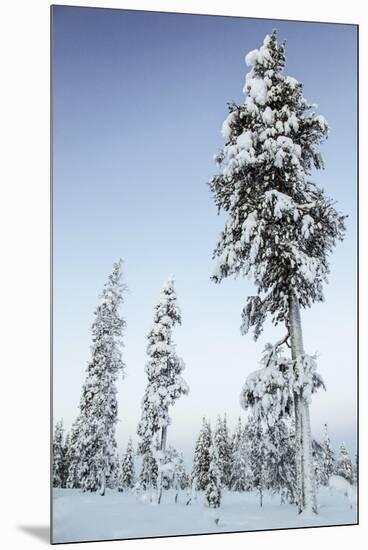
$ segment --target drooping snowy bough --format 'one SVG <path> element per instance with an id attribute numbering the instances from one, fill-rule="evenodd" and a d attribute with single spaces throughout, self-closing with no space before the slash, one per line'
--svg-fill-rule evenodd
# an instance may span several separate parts
<path id="1" fill-rule="evenodd" d="M 310 404 L 312 394 L 320 388 L 325 388 L 323 380 L 317 371 L 317 366 L 315 357 L 304 354 L 299 356 L 294 360 L 286 357 L 281 351 L 280 347 L 275 347 L 267 344 L 264 351 L 261 368 L 249 374 L 243 387 L 240 399 L 241 405 L 244 409 L 251 408 L 254 416 L 260 421 L 264 420 L 269 426 L 273 426 L 279 419 L 293 414 L 295 395 L 302 396 Z"/>
<path id="2" fill-rule="evenodd" d="M 278 43 L 275 30 L 271 36 L 266 36 L 262 46 L 246 55 L 246 63 L 251 67 L 244 84 L 245 100 L 243 104 L 229 103 L 229 114 L 222 127 L 225 145 L 215 158 L 222 171 L 209 182 L 217 209 L 226 212 L 228 216 L 214 252 L 217 264 L 213 279 L 218 283 L 230 275 L 252 276 L 257 290 L 257 296 L 249 297 L 242 313 L 242 331 L 245 335 L 253 327 L 255 339 L 260 336 L 266 316 L 271 316 L 273 323 L 285 323 L 290 343 L 292 364 L 286 367 L 299 386 L 290 385 L 287 391 L 292 391 L 296 430 L 296 445 L 299 511 L 317 511 L 311 450 L 309 403 L 314 383 L 309 380 L 315 370 L 315 361 L 304 352 L 300 314 L 300 308 L 310 307 L 314 302 L 323 300 L 323 286 L 329 270 L 328 257 L 338 239 L 342 239 L 345 231 L 344 216 L 338 213 L 322 189 L 309 179 L 312 168 L 324 168 L 319 145 L 328 135 L 328 123 L 303 96 L 302 84 L 295 79 L 282 74 L 285 63 L 285 45 Z M 276 385 L 276 397 L 280 396 L 282 409 L 285 390 L 282 379 L 275 367 L 266 373 L 268 382 Z"/>

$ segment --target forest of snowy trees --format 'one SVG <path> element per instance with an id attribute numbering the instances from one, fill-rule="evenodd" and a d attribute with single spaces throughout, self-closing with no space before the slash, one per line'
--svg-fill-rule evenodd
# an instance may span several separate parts
<path id="1" fill-rule="evenodd" d="M 108 486 L 121 492 L 129 491 L 147 494 L 150 500 L 154 499 L 158 502 L 163 490 L 174 489 L 174 503 L 180 493 L 184 502 L 189 505 L 192 499 L 197 499 L 200 494 L 208 505 L 215 508 L 221 505 L 221 492 L 225 490 L 239 493 L 252 491 L 258 495 L 259 506 L 262 506 L 262 496 L 265 491 L 269 491 L 273 494 L 279 494 L 281 503 L 287 502 L 296 503 L 297 494 L 295 454 L 295 425 L 282 419 L 270 429 L 264 428 L 252 414 L 243 422 L 240 416 L 233 430 L 228 429 L 226 415 L 217 418 L 214 427 L 204 417 L 195 443 L 191 469 L 187 471 L 182 453 L 170 445 L 162 455 L 159 439 L 143 453 L 133 446 L 132 437 L 128 441 L 127 446 L 120 456 L 117 451 L 114 462 L 115 468 L 108 482 Z M 339 452 L 335 454 L 331 444 L 326 424 L 323 441 L 312 440 L 312 454 L 313 466 L 317 487 L 328 486 L 331 475 L 339 475 L 351 484 L 357 483 L 357 462 L 350 455 L 344 443 L 342 443 Z M 57 488 L 73 488 L 85 490 L 83 486 L 83 478 L 74 477 L 75 468 L 73 461 L 75 451 L 69 434 L 65 432 L 62 421 L 55 424 L 53 451 L 53 486 Z"/>
<path id="2" fill-rule="evenodd" d="M 203 418 L 195 441 L 191 468 L 186 467 L 183 452 L 170 444 L 170 433 L 175 430 L 170 414 L 172 407 L 190 391 L 183 375 L 185 363 L 177 353 L 174 336 L 183 321 L 172 277 L 163 286 L 153 313 L 152 327 L 147 336 L 146 388 L 142 388 L 141 419 L 122 452 L 118 452 L 115 430 L 118 418 L 117 381 L 129 367 L 124 364 L 122 348 L 126 322 L 121 313 L 125 290 L 121 261 L 115 263 L 101 294 L 92 326 L 92 344 L 77 416 L 68 434 L 61 420 L 55 424 L 53 443 L 53 487 L 105 494 L 107 489 L 144 495 L 147 501 L 159 504 L 167 498 L 190 506 L 200 497 L 209 508 L 220 509 L 224 492 L 254 493 L 261 508 L 265 492 L 279 495 L 280 504 L 288 502 L 295 505 L 295 512 L 318 513 L 318 487 L 328 486 L 332 475 L 340 476 L 353 486 L 357 480 L 357 457 L 351 457 L 343 442 L 338 454 L 332 449 L 327 424 L 320 442 L 311 433 L 309 410 L 314 392 L 326 387 L 318 371 L 316 356 L 305 352 L 300 311 L 323 299 L 323 286 L 329 270 L 329 256 L 336 242 L 344 236 L 344 216 L 335 210 L 333 202 L 310 178 L 312 168 L 321 169 L 324 164 L 318 147 L 330 131 L 327 122 L 303 96 L 303 86 L 296 79 L 284 75 L 285 47 L 274 32 L 265 38 L 261 47 L 246 55 L 246 63 L 250 68 L 244 84 L 245 102 L 239 105 L 232 103 L 222 129 L 225 145 L 215 157 L 220 172 L 208 182 L 215 205 L 228 216 L 213 254 L 218 263 L 212 278 L 217 284 L 230 275 L 251 276 L 256 294 L 248 298 L 242 312 L 241 330 L 244 335 L 253 328 L 255 339 L 260 339 L 266 318 L 285 328 L 285 336 L 275 343 L 265 343 L 260 368 L 249 374 L 239 391 L 242 414 L 235 425 L 230 427 L 226 414 L 214 419 Z M 239 395 L 234 395 L 234 402 L 239 402 Z"/>

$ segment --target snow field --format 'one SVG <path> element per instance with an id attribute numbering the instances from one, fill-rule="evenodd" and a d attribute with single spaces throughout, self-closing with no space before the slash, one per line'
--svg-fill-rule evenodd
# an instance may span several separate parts
<path id="1" fill-rule="evenodd" d="M 186 491 L 180 493 L 177 504 L 174 503 L 175 491 L 165 491 L 160 505 L 149 502 L 149 494 L 138 496 L 131 492 L 120 492 L 108 489 L 104 498 L 95 493 L 84 493 L 76 489 L 54 489 L 53 520 L 53 543 L 76 541 L 153 537 L 174 535 L 214 533 L 317 526 L 355 524 L 357 520 L 356 509 L 351 509 L 349 500 L 341 491 L 322 487 L 319 494 L 319 514 L 315 516 L 298 515 L 296 505 L 280 504 L 280 495 L 271 496 L 267 491 L 264 496 L 264 505 L 260 509 L 258 495 L 254 493 L 239 493 L 224 491 L 221 508 L 213 510 L 204 505 L 205 499 L 204 494 L 199 493 L 189 506 L 185 505 L 188 499 Z M 219 524 L 215 524 L 215 516 L 219 518 Z"/>

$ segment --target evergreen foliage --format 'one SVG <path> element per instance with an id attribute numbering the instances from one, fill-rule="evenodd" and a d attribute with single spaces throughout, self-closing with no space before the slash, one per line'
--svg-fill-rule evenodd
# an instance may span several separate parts
<path id="1" fill-rule="evenodd" d="M 313 391 L 324 383 L 317 374 L 315 360 L 304 353 L 300 315 L 300 308 L 310 307 L 314 302 L 323 301 L 323 286 L 329 271 L 328 259 L 337 240 L 342 240 L 345 231 L 344 216 L 335 210 L 332 200 L 310 178 L 312 170 L 324 167 L 319 146 L 327 136 L 329 129 L 327 122 L 303 96 L 303 85 L 294 78 L 284 75 L 285 59 L 285 43 L 279 44 L 276 31 L 266 36 L 261 47 L 248 53 L 245 60 L 250 69 L 244 84 L 245 101 L 241 104 L 229 103 L 229 114 L 221 127 L 225 145 L 215 157 L 221 171 L 208 182 L 219 213 L 224 212 L 227 218 L 214 251 L 217 264 L 212 279 L 218 283 L 230 275 L 252 276 L 258 294 L 248 297 L 242 313 L 242 333 L 246 334 L 253 327 L 255 340 L 260 336 L 266 318 L 271 317 L 272 323 L 285 323 L 291 350 L 291 362 L 287 363 L 288 376 L 284 377 L 281 364 L 280 375 L 265 368 L 262 374 L 268 379 L 255 381 L 257 387 L 261 388 L 263 409 L 271 411 L 278 398 L 282 399 L 285 381 L 287 386 L 286 394 L 292 387 L 295 412 L 298 495 L 299 511 L 317 512 L 309 412 L 309 404 Z M 242 402 L 245 407 L 253 406 L 251 400 L 258 391 L 243 392 Z M 275 375 L 277 387 L 274 392 L 271 377 Z M 270 390 L 270 395 L 263 389 L 266 384 Z M 282 405 L 289 400 L 288 395 Z"/>
<path id="2" fill-rule="evenodd" d="M 354 470 L 350 455 L 348 450 L 344 442 L 340 445 L 340 451 L 336 463 L 335 470 L 335 474 L 340 476 L 347 480 L 349 483 L 353 483 L 354 477 Z"/>
<path id="3" fill-rule="evenodd" d="M 264 434 L 265 452 L 265 463 L 264 468 L 265 487 L 273 493 L 279 493 L 283 502 L 287 500 L 292 503 L 296 501 L 297 487 L 296 489 L 295 439 L 291 422 L 281 418 L 271 427 L 266 425 Z"/>
<path id="4" fill-rule="evenodd" d="M 259 493 L 260 504 L 261 508 L 263 504 L 263 494 L 266 487 L 266 474 L 265 470 L 266 458 L 266 449 L 264 432 L 262 427 L 262 423 L 254 417 L 250 415 L 248 420 L 246 434 L 249 446 L 249 456 L 250 484 L 251 490 L 254 490 Z"/>
<path id="5" fill-rule="evenodd" d="M 147 354 L 149 358 L 145 368 L 148 381 L 142 404 L 142 415 L 138 427 L 137 432 L 140 437 L 139 450 L 142 454 L 149 448 L 156 433 L 161 429 L 162 433 L 160 446 L 164 449 L 166 442 L 166 431 L 171 421 L 169 414 L 169 408 L 182 395 L 188 394 L 189 389 L 181 374 L 185 366 L 183 361 L 176 353 L 175 347 L 172 336 L 172 331 L 176 324 L 181 324 L 181 315 L 177 300 L 173 279 L 169 278 L 161 291 L 159 303 L 155 306 L 154 324 L 148 335 Z"/>
<path id="6" fill-rule="evenodd" d="M 72 425 L 69 441 L 68 454 L 68 468 L 66 486 L 68 488 L 79 488 L 80 486 L 78 478 L 79 451 L 78 440 L 79 442 L 79 434 L 80 418 L 79 415 Z"/>
<path id="7" fill-rule="evenodd" d="M 247 75 L 243 91 L 247 96 L 243 104 L 229 103 L 229 112 L 222 129 L 226 145 L 215 157 L 222 169 L 209 183 L 218 210 L 226 212 L 228 217 L 214 252 L 218 262 L 213 278 L 216 283 L 231 275 L 252 275 L 258 291 L 257 297 L 249 298 L 243 313 L 243 332 L 254 326 L 255 337 L 259 337 L 265 317 L 270 314 L 275 322 L 288 321 L 290 293 L 294 294 L 302 307 L 310 306 L 313 302 L 323 300 L 322 286 L 328 273 L 328 257 L 337 239 L 342 239 L 344 232 L 344 217 L 335 210 L 333 202 L 310 178 L 312 168 L 322 169 L 323 162 L 318 146 L 327 136 L 329 129 L 326 121 L 303 96 L 303 86 L 295 79 L 284 75 L 285 57 L 285 45 L 278 43 L 276 30 L 266 37 L 261 48 L 248 54 L 245 62 L 252 68 Z"/>
<path id="8" fill-rule="evenodd" d="M 125 454 L 123 456 L 121 462 L 120 469 L 119 490 L 130 489 L 134 488 L 135 480 L 135 463 L 134 459 L 135 457 L 133 445 L 131 437 L 129 438 Z"/>
<path id="9" fill-rule="evenodd" d="M 334 473 L 335 465 L 335 454 L 331 446 L 330 437 L 329 438 L 328 427 L 325 423 L 324 430 L 323 453 L 323 474 L 321 484 L 327 486 L 329 482 L 330 476 Z"/>
<path id="10" fill-rule="evenodd" d="M 66 464 L 66 451 L 64 441 L 64 428 L 63 421 L 61 420 L 56 423 L 54 430 L 53 443 L 53 487 L 58 488 L 65 487 L 66 483 L 66 474 L 65 470 Z"/>
<path id="11" fill-rule="evenodd" d="M 121 282 L 122 274 L 122 261 L 116 262 L 101 295 L 101 300 L 95 312 L 95 317 L 92 327 L 92 338 L 91 359 L 88 364 L 80 402 L 80 411 L 76 443 L 78 460 L 77 473 L 78 483 L 84 491 L 99 491 L 103 495 L 105 491 L 107 477 L 113 476 L 116 466 L 116 450 L 115 429 L 117 421 L 117 394 L 116 384 L 119 374 L 124 375 L 125 366 L 122 360 L 121 348 L 122 344 L 121 338 L 125 325 L 125 321 L 120 315 L 119 310 L 123 300 L 123 292 L 125 288 Z"/>
<path id="12" fill-rule="evenodd" d="M 196 490 L 205 490 L 207 485 L 207 480 L 210 463 L 210 450 L 212 439 L 211 427 L 209 422 L 204 417 L 202 420 L 202 426 L 198 437 L 195 446 L 192 471 L 191 476 L 191 481 Z"/>
<path id="13" fill-rule="evenodd" d="M 231 468 L 229 488 L 234 491 L 241 492 L 247 490 L 247 481 L 249 478 L 249 459 L 244 430 L 241 422 L 241 418 L 239 416 L 238 422 L 233 435 L 231 449 Z"/>
<path id="14" fill-rule="evenodd" d="M 316 487 L 318 487 L 324 484 L 324 450 L 323 446 L 317 440 L 313 439 L 312 444 L 312 452 Z"/>
<path id="15" fill-rule="evenodd" d="M 216 508 L 220 507 L 221 501 L 221 472 L 219 466 L 219 458 L 217 448 L 213 443 L 209 448 L 210 461 L 206 484 L 205 493 L 207 503 L 210 508 Z"/>
<path id="16" fill-rule="evenodd" d="M 141 469 L 139 477 L 139 485 L 143 490 L 147 490 L 152 489 L 157 487 L 158 471 L 158 467 L 157 462 L 150 446 L 145 452 L 142 457 L 142 462 Z"/>
<path id="17" fill-rule="evenodd" d="M 222 488 L 228 486 L 230 482 L 231 470 L 231 444 L 229 436 L 227 424 L 226 416 L 225 414 L 223 418 L 218 416 L 216 425 L 215 430 L 213 436 L 213 444 L 216 446 L 218 459 L 218 467 L 220 472 Z"/>

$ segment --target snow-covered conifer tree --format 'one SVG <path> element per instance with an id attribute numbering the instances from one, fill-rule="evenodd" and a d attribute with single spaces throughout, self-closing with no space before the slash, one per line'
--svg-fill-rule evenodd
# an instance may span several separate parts
<path id="1" fill-rule="evenodd" d="M 65 467 L 65 459 L 64 436 L 64 430 L 63 421 L 61 420 L 55 424 L 53 440 L 53 487 L 58 488 L 65 487 L 64 479 L 65 475 L 64 473 Z"/>
<path id="2" fill-rule="evenodd" d="M 141 454 L 145 453 L 151 445 L 154 436 L 160 432 L 160 439 L 159 448 L 156 454 L 156 458 L 160 462 L 164 461 L 166 449 L 167 429 L 171 422 L 169 414 L 169 409 L 180 396 L 188 394 L 189 388 L 181 374 L 185 367 L 183 360 L 177 355 L 172 336 L 173 329 L 177 324 L 181 324 L 181 313 L 177 303 L 177 299 L 173 279 L 170 277 L 162 289 L 159 303 L 155 306 L 154 324 L 148 335 L 147 353 L 149 358 L 145 368 L 148 380 L 142 404 L 142 413 L 137 432 L 140 437 L 139 450 Z M 162 484 L 159 479 L 160 495 L 158 501 L 161 501 Z M 161 478 L 160 463 L 159 470 Z"/>
<path id="3" fill-rule="evenodd" d="M 122 360 L 121 348 L 122 344 L 121 338 L 125 323 L 119 312 L 120 307 L 123 301 L 123 292 L 125 288 L 121 281 L 122 275 L 122 261 L 116 262 L 101 295 L 101 300 L 95 312 L 95 317 L 92 327 L 92 338 L 91 357 L 86 370 L 86 378 L 82 391 L 82 396 L 80 402 L 80 411 L 77 446 L 78 452 L 78 463 L 77 472 L 79 484 L 84 491 L 95 491 L 99 490 L 101 495 L 105 494 L 106 483 L 107 479 L 113 472 L 116 465 L 116 446 L 115 431 L 117 420 L 117 393 L 116 384 L 119 374 L 124 375 L 125 366 Z"/>
<path id="4" fill-rule="evenodd" d="M 353 465 L 353 483 L 356 484 L 358 483 L 359 469 L 358 458 L 358 454 L 356 454 L 355 457 L 355 461 Z"/>
<path id="5" fill-rule="evenodd" d="M 344 478 L 351 483 L 353 483 L 354 474 L 353 470 L 353 466 L 349 452 L 344 442 L 340 445 L 340 451 L 336 463 L 335 470 L 335 474 L 340 476 Z"/>
<path id="6" fill-rule="evenodd" d="M 217 447 L 218 462 L 218 466 L 220 471 L 222 488 L 228 486 L 230 482 L 231 468 L 231 442 L 229 436 L 227 425 L 226 415 L 222 418 L 218 416 L 213 436 L 213 444 Z"/>
<path id="7" fill-rule="evenodd" d="M 175 464 L 178 456 L 178 451 L 172 446 L 170 444 L 165 453 L 162 457 L 163 460 L 159 461 L 159 470 L 162 470 L 161 481 L 163 489 L 167 490 L 173 487 L 174 479 Z"/>
<path id="8" fill-rule="evenodd" d="M 119 490 L 130 489 L 134 488 L 135 480 L 135 466 L 134 461 L 135 455 L 132 440 L 133 439 L 129 438 L 127 446 L 126 451 L 122 458 L 120 467 Z"/>
<path id="9" fill-rule="evenodd" d="M 78 444 L 79 438 L 79 434 L 80 418 L 79 415 L 74 422 L 72 426 L 70 434 L 68 450 L 67 451 L 68 455 L 67 459 L 68 463 L 68 470 L 67 474 L 66 487 L 71 488 L 79 488 L 80 486 L 78 478 L 79 451 Z"/>
<path id="10" fill-rule="evenodd" d="M 63 457 L 62 478 L 62 487 L 65 488 L 67 487 L 67 482 L 69 473 L 70 461 L 70 451 L 69 453 L 70 445 L 70 435 L 68 431 L 65 436 L 64 444 L 63 449 Z"/>
<path id="11" fill-rule="evenodd" d="M 244 454 L 245 454 L 247 462 L 247 467 L 245 471 L 245 491 L 251 491 L 254 489 L 253 484 L 253 474 L 251 470 L 251 465 L 250 460 L 252 444 L 253 434 L 253 429 L 250 422 L 249 423 L 249 416 L 244 425 L 242 441 L 243 441 Z"/>
<path id="12" fill-rule="evenodd" d="M 301 371 L 309 368 L 309 360 L 304 351 L 300 311 L 323 299 L 323 285 L 328 273 L 328 257 L 338 239 L 343 239 L 345 218 L 335 210 L 333 203 L 317 185 L 309 179 L 313 167 L 318 169 L 324 167 L 318 146 L 328 134 L 328 124 L 303 97 L 303 86 L 296 79 L 283 74 L 285 62 L 285 44 L 278 44 L 276 31 L 266 37 L 260 49 L 254 50 L 246 56 L 246 64 L 251 67 L 244 84 L 245 102 L 239 105 L 232 103 L 222 129 L 225 145 L 215 158 L 223 170 L 210 181 L 210 187 L 219 211 L 225 211 L 228 217 L 213 254 L 218 260 L 214 281 L 218 282 L 230 275 L 252 275 L 257 291 L 257 296 L 249 298 L 243 312 L 243 334 L 253 327 L 256 338 L 260 335 L 264 321 L 269 314 L 274 323 L 285 323 L 294 366 Z M 299 510 L 317 511 L 311 451 L 309 408 L 311 388 L 305 383 L 294 394 L 296 430 L 298 492 Z"/>
<path id="13" fill-rule="evenodd" d="M 205 494 L 207 503 L 210 508 L 216 508 L 220 507 L 221 501 L 221 472 L 219 466 L 219 458 L 217 449 L 216 445 L 212 444 L 209 449 L 210 463 L 206 483 Z"/>
<path id="14" fill-rule="evenodd" d="M 210 423 L 203 417 L 202 426 L 197 440 L 195 446 L 191 476 L 191 482 L 196 490 L 205 490 L 207 485 L 207 479 L 210 463 L 210 454 L 209 452 L 212 440 L 212 436 Z"/>
<path id="15" fill-rule="evenodd" d="M 110 489 L 115 489 L 119 488 L 120 481 L 121 467 L 121 461 L 119 456 L 117 452 L 116 452 L 111 462 L 111 465 L 109 473 L 106 477 L 106 487 Z"/>
<path id="16" fill-rule="evenodd" d="M 238 420 L 233 433 L 231 437 L 231 446 L 230 444 L 231 449 L 231 453 L 239 447 L 239 444 L 243 436 L 243 427 L 241 419 L 239 415 Z"/>
<path id="17" fill-rule="evenodd" d="M 310 356 L 304 356 L 296 362 L 283 354 L 284 339 L 274 345 L 266 344 L 261 363 L 263 367 L 247 376 L 241 395 L 241 403 L 244 408 L 251 408 L 254 416 L 263 424 L 268 432 L 275 430 L 283 418 L 289 424 L 295 425 L 295 394 L 300 392 L 303 387 L 305 398 L 324 386 L 323 380 L 317 372 L 315 358 Z M 289 482 L 281 492 L 290 500 L 299 503 L 299 488 L 298 481 L 295 486 Z M 311 452 L 313 483 L 314 487 L 315 481 L 316 466 L 314 456 Z M 295 430 L 294 428 L 292 439 L 295 448 Z M 296 463 L 296 452 L 294 458 Z M 296 473 L 297 481 L 299 479 Z"/>
<path id="18" fill-rule="evenodd" d="M 270 426 L 266 425 L 264 432 L 265 454 L 264 474 L 265 486 L 273 493 L 279 493 L 281 496 L 281 503 L 288 499 L 291 503 L 295 502 L 297 490 L 296 483 L 295 450 L 295 441 L 290 424 L 286 419 L 280 418 L 274 425 Z"/>
<path id="19" fill-rule="evenodd" d="M 241 422 L 241 418 L 239 416 L 238 422 L 233 435 L 231 449 L 231 468 L 229 488 L 234 491 L 245 491 L 247 486 L 247 477 L 249 477 L 249 471 L 247 447 L 244 435 L 244 430 Z"/>
<path id="20" fill-rule="evenodd" d="M 185 467 L 183 455 L 182 453 L 178 453 L 174 463 L 174 473 L 173 486 L 176 491 L 183 490 L 188 488 L 189 482 L 188 475 Z"/>
<path id="21" fill-rule="evenodd" d="M 330 478 L 334 471 L 335 467 L 335 455 L 331 445 L 327 424 L 325 424 L 324 429 L 323 454 L 324 452 L 323 463 L 323 472 L 322 485 L 328 485 Z"/>
<path id="22" fill-rule="evenodd" d="M 315 479 L 316 487 L 319 488 L 323 484 L 324 478 L 324 452 L 323 445 L 319 442 L 313 438 L 312 443 L 312 454 L 314 470 Z"/>
<path id="23" fill-rule="evenodd" d="M 266 461 L 266 444 L 261 421 L 250 415 L 247 424 L 247 435 L 249 447 L 249 467 L 251 478 L 251 488 L 259 493 L 260 506 L 263 507 L 263 496 L 266 485 L 265 465 Z"/>
<path id="24" fill-rule="evenodd" d="M 159 303 L 155 306 L 154 324 L 147 337 L 148 341 L 147 352 L 149 359 L 145 368 L 148 381 L 142 404 L 142 415 L 137 432 L 141 439 L 140 444 L 141 453 L 150 445 L 155 434 L 160 430 L 160 449 L 165 451 L 166 447 L 167 429 L 171 421 L 169 414 L 169 408 L 182 395 L 188 394 L 189 389 L 181 374 L 185 366 L 183 361 L 176 353 L 175 346 L 172 336 L 172 331 L 176 324 L 181 324 L 181 313 L 177 303 L 177 299 L 173 279 L 169 278 L 161 291 Z"/>
<path id="25" fill-rule="evenodd" d="M 175 503 L 177 502 L 178 496 L 180 491 L 188 486 L 188 477 L 185 470 L 183 457 L 173 446 L 169 446 L 162 461 L 159 465 L 159 470 L 161 470 L 161 476 L 159 476 L 163 489 L 174 489 L 175 493 Z"/>
<path id="26" fill-rule="evenodd" d="M 142 462 L 141 469 L 139 477 L 139 486 L 144 490 L 150 490 L 157 487 L 158 469 L 157 462 L 150 446 L 145 451 L 142 457 Z"/>

